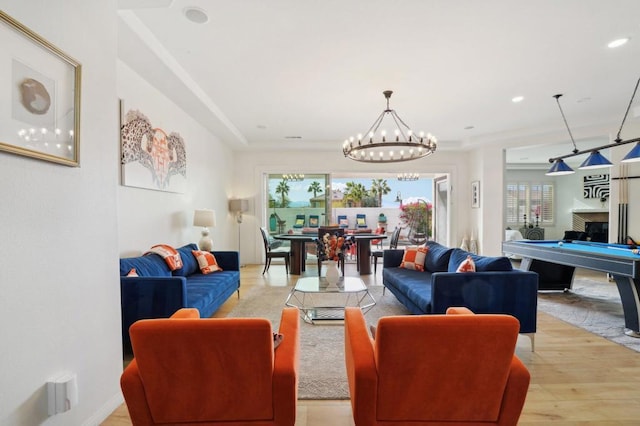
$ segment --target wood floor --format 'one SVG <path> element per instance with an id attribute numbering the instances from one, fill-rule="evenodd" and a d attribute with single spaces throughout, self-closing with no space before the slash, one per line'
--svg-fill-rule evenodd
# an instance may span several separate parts
<path id="1" fill-rule="evenodd" d="M 520 419 L 519 425 L 597 425 L 601 426 L 618 425 L 640 425 L 640 353 L 631 350 L 539 312 L 536 340 L 536 352 L 531 352 L 529 339 L 520 335 L 516 352 L 531 372 L 532 379 L 524 409 Z M 349 401 L 311 401 L 299 400 L 296 426 L 344 426 L 353 425 Z M 250 286 L 282 286 L 293 285 L 298 276 L 286 276 L 283 266 L 275 263 L 263 277 L 261 265 L 251 265 L 241 268 L 242 289 L 246 291 Z M 103 426 L 131 425 L 124 403 L 108 418 L 103 422 Z M 236 298 L 232 296 L 214 316 L 223 317 L 237 304 Z M 381 285 L 381 267 L 377 274 L 362 277 L 369 286 Z M 604 275 L 579 269 L 578 274 L 589 275 L 590 278 L 606 280 Z M 347 264 L 346 275 L 356 275 L 355 264 Z M 311 275 L 317 273 L 316 265 L 309 265 L 306 274 Z M 394 297 L 389 293 L 384 297 Z"/>

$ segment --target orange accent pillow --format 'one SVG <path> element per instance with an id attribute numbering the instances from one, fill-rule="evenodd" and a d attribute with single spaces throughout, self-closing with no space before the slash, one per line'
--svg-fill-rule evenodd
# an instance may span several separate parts
<path id="1" fill-rule="evenodd" d="M 419 247 L 410 248 L 406 249 L 400 267 L 402 268 L 420 271 L 424 271 L 426 269 L 424 267 L 426 256 L 428 252 L 428 247 L 423 246 Z"/>
<path id="2" fill-rule="evenodd" d="M 129 277 L 139 277 L 135 268 L 132 268 L 127 274 L 126 276 Z"/>
<path id="3" fill-rule="evenodd" d="M 476 272 L 476 269 L 475 264 L 471 256 L 469 255 L 465 260 L 461 262 L 456 271 L 457 272 Z"/>
<path id="4" fill-rule="evenodd" d="M 193 250 L 192 253 L 196 258 L 198 262 L 200 269 L 203 274 L 208 274 L 213 272 L 222 271 L 222 268 L 218 266 L 217 261 L 212 253 L 204 251 L 197 250 Z"/>
<path id="5" fill-rule="evenodd" d="M 149 252 L 155 253 L 161 256 L 165 261 L 170 270 L 173 271 L 179 269 L 183 267 L 183 263 L 179 253 L 172 246 L 164 244 L 160 244 L 152 246 Z"/>

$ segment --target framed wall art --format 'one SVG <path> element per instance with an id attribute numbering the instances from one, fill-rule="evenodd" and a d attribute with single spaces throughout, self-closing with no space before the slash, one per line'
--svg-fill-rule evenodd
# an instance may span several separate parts
<path id="1" fill-rule="evenodd" d="M 597 175 L 589 175 L 583 177 L 583 195 L 585 199 L 599 199 L 608 198 L 610 190 L 609 174 L 599 174 Z"/>
<path id="2" fill-rule="evenodd" d="M 471 184 L 471 207 L 474 208 L 479 208 L 480 206 L 480 182 L 478 181 L 473 181 Z"/>
<path id="3" fill-rule="evenodd" d="M 138 109 L 125 107 L 124 103 L 121 99 L 120 103 L 121 121 L 121 185 L 169 192 L 182 193 L 186 192 L 187 182 L 187 157 L 185 141 L 178 132 L 170 130 L 161 122 L 152 121 L 147 114 Z"/>
<path id="4" fill-rule="evenodd" d="M 0 151 L 16 154 L 70 166 L 79 166 L 80 112 L 81 65 L 67 54 L 5 13 L 0 10 L 0 43 L 3 47 L 0 51 Z"/>

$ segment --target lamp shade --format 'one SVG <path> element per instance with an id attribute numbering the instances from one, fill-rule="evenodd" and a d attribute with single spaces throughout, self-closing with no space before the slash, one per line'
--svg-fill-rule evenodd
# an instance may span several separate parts
<path id="1" fill-rule="evenodd" d="M 210 227 L 215 227 L 216 225 L 215 211 L 206 209 L 200 210 L 195 210 L 194 214 L 193 225 L 195 226 L 199 226 L 207 228 Z"/>
<path id="2" fill-rule="evenodd" d="M 246 199 L 233 199 L 229 200 L 229 211 L 232 212 L 246 212 L 248 209 L 248 200 Z"/>
<path id="3" fill-rule="evenodd" d="M 579 166 L 579 169 L 585 170 L 586 169 L 594 169 L 606 167 L 612 167 L 612 163 L 596 150 L 597 151 L 592 151 L 588 158 Z"/>
<path id="4" fill-rule="evenodd" d="M 561 159 L 559 159 L 554 162 L 552 166 L 546 174 L 548 176 L 554 176 L 565 175 L 574 173 L 576 172 Z"/>
<path id="5" fill-rule="evenodd" d="M 640 142 L 638 142 L 634 147 L 621 161 L 622 162 L 627 163 L 632 162 L 636 162 L 640 161 Z"/>

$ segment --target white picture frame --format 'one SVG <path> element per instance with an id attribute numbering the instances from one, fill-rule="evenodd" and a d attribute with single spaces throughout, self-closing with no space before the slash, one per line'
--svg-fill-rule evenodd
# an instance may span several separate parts
<path id="1" fill-rule="evenodd" d="M 480 181 L 473 181 L 471 184 L 471 207 L 474 208 L 479 208 L 480 206 Z"/>

